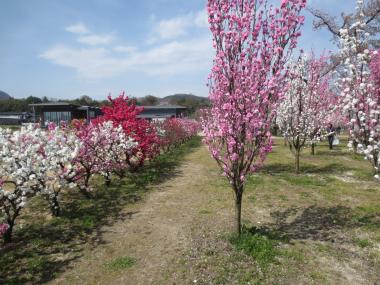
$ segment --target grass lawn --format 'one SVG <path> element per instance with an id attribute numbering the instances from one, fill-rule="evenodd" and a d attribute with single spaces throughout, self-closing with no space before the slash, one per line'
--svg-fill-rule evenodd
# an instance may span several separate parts
<path id="1" fill-rule="evenodd" d="M 373 180 L 369 163 L 347 151 L 345 143 L 331 152 L 324 143 L 317 147 L 315 156 L 310 155 L 308 149 L 303 151 L 301 161 L 301 175 L 294 174 L 294 159 L 279 137 L 275 142 L 274 150 L 269 156 L 263 169 L 249 179 L 243 199 L 243 212 L 244 230 L 240 238 L 233 235 L 234 221 L 233 197 L 232 192 L 207 150 L 197 138 L 180 148 L 150 163 L 140 172 L 132 175 L 106 189 L 99 179 L 92 182 L 99 184 L 94 199 L 89 200 L 76 193 L 64 195 L 62 218 L 51 218 L 48 211 L 48 205 L 37 196 L 32 202 L 33 211 L 25 211 L 18 223 L 15 234 L 15 243 L 7 247 L 0 247 L 0 284 L 38 284 L 48 282 L 55 284 L 338 284 L 373 284 L 380 281 L 380 186 Z"/>
<path id="2" fill-rule="evenodd" d="M 319 145 L 314 156 L 310 154 L 310 149 L 303 150 L 301 161 L 301 174 L 295 174 L 294 165 L 294 158 L 289 150 L 283 144 L 283 140 L 279 137 L 275 142 L 274 150 L 269 156 L 262 170 L 249 179 L 243 199 L 243 213 L 244 229 L 242 235 L 239 239 L 226 230 L 226 226 L 220 225 L 216 228 L 217 218 L 227 223 L 232 230 L 233 206 L 232 196 L 225 181 L 215 179 L 205 190 L 210 192 L 213 199 L 208 206 L 201 211 L 207 217 L 198 222 L 204 228 L 202 233 L 195 227 L 196 245 L 187 256 L 185 264 L 194 268 L 193 274 L 197 276 L 197 284 L 373 284 L 380 281 L 380 184 L 374 181 L 369 163 L 348 151 L 346 147 L 347 142 L 344 138 L 340 146 L 330 151 L 325 142 Z M 209 164 L 206 157 L 201 163 Z M 209 216 L 213 216 L 211 224 Z"/>

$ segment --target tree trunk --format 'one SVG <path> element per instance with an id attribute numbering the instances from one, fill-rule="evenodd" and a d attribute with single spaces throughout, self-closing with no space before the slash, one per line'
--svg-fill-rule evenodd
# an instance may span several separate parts
<path id="1" fill-rule="evenodd" d="M 358 149 L 358 144 L 354 139 L 353 143 L 353 147 L 355 155 L 357 153 L 358 153 L 357 147 Z"/>
<path id="2" fill-rule="evenodd" d="M 296 150 L 295 159 L 295 163 L 296 173 L 299 174 L 300 172 L 300 150 Z"/>
<path id="3" fill-rule="evenodd" d="M 311 146 L 311 154 L 314 155 L 315 155 L 315 143 L 312 143 Z"/>
<path id="4" fill-rule="evenodd" d="M 14 221 L 8 221 L 8 223 L 9 227 L 5 233 L 4 232 L 3 239 L 5 244 L 10 243 L 12 240 L 13 229 L 14 225 Z"/>
<path id="5" fill-rule="evenodd" d="M 111 185 L 111 175 L 108 173 L 104 175 L 105 183 L 105 184 L 107 187 Z"/>
<path id="6" fill-rule="evenodd" d="M 235 192 L 235 226 L 236 232 L 240 237 L 241 233 L 241 214 L 242 200 L 243 190 L 242 188 L 240 189 L 236 189 Z"/>
<path id="7" fill-rule="evenodd" d="M 60 209 L 61 211 L 58 197 L 59 194 L 56 193 L 52 199 L 51 197 L 51 212 L 54 217 L 58 217 L 60 214 Z"/>

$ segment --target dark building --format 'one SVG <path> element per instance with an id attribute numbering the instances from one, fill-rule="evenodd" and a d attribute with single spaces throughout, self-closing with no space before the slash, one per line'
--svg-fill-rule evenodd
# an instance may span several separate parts
<path id="1" fill-rule="evenodd" d="M 18 112 L 0 112 L 0 125 L 21 125 L 22 123 L 26 123 L 31 121 L 32 119 L 32 114 L 25 112 L 20 113 Z"/>
<path id="2" fill-rule="evenodd" d="M 145 109 L 138 115 L 138 118 L 146 119 L 151 120 L 164 120 L 164 119 L 176 117 L 177 118 L 182 117 L 186 117 L 187 115 L 187 108 L 183 106 L 175 105 L 158 105 L 156 106 L 141 106 Z"/>
<path id="3" fill-rule="evenodd" d="M 52 122 L 58 124 L 63 121 L 65 122 L 69 122 L 74 119 L 80 119 L 85 120 L 88 122 L 92 119 L 97 117 L 102 114 L 100 108 L 96 107 L 86 106 L 80 106 L 68 103 L 62 102 L 50 102 L 48 103 L 29 104 L 33 110 L 34 117 L 36 122 L 40 122 L 41 126 L 45 126 L 47 123 Z"/>

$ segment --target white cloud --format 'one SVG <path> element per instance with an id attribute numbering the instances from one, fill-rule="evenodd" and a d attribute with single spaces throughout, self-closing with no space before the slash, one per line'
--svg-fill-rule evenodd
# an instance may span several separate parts
<path id="1" fill-rule="evenodd" d="M 203 28 L 209 26 L 208 19 L 207 11 L 205 10 L 201 10 L 196 14 L 194 22 L 196 26 Z"/>
<path id="2" fill-rule="evenodd" d="M 89 33 L 89 31 L 87 27 L 82 23 L 79 23 L 72 25 L 65 28 L 66 31 L 76 34 L 85 34 Z"/>
<path id="3" fill-rule="evenodd" d="M 118 45 L 114 47 L 113 50 L 117 52 L 124 53 L 131 53 L 136 51 L 136 47 L 131 46 L 127 45 Z"/>
<path id="4" fill-rule="evenodd" d="M 78 40 L 81 44 L 82 43 L 95 46 L 98 45 L 106 45 L 114 41 L 115 39 L 116 38 L 112 35 L 105 35 L 89 34 L 91 35 L 82 36 L 78 38 Z"/>
<path id="5" fill-rule="evenodd" d="M 195 13 L 192 12 L 185 15 L 178 16 L 170 19 L 164 19 L 153 25 L 155 25 L 153 29 L 151 38 L 149 39 L 149 43 L 154 43 L 158 40 L 167 40 L 174 39 L 187 34 L 189 28 L 195 28 L 193 27 L 203 28 L 207 27 L 208 23 L 206 10 L 202 10 Z"/>
<path id="6" fill-rule="evenodd" d="M 80 76 L 88 78 L 94 78 L 109 77 L 121 72 L 125 69 L 124 64 L 116 58 L 112 57 L 110 53 L 105 48 L 74 48 L 63 45 L 57 45 L 41 54 L 41 57 L 50 61 L 58 65 L 75 69 Z"/>
<path id="7" fill-rule="evenodd" d="M 188 40 L 179 42 L 175 41 L 143 51 L 130 50 L 130 53 L 120 54 L 113 52 L 113 49 L 99 48 L 74 48 L 69 46 L 61 45 L 55 46 L 44 52 L 41 57 L 58 65 L 75 69 L 79 76 L 86 78 L 100 78 L 116 76 L 129 71 L 138 71 L 148 75 L 160 76 L 165 75 L 174 75 L 180 73 L 194 72 L 208 68 L 211 63 L 212 54 L 211 39 L 206 38 Z"/>
<path id="8" fill-rule="evenodd" d="M 186 28 L 192 23 L 188 21 L 187 17 L 178 17 L 171 19 L 167 20 L 163 20 L 159 22 L 154 30 L 158 35 L 161 39 L 171 39 L 186 34 Z"/>
<path id="9" fill-rule="evenodd" d="M 84 45 L 80 47 L 76 47 L 66 44 L 56 45 L 43 52 L 40 57 L 60 66 L 74 69 L 80 77 L 87 78 L 103 78 L 115 76 L 123 74 L 127 72 L 140 72 L 146 75 L 157 76 L 183 74 L 197 72 L 207 70 L 211 66 L 213 53 L 211 36 L 207 33 L 201 33 L 194 36 L 178 37 L 187 35 L 189 27 L 196 28 L 203 28 L 207 25 L 205 22 L 205 11 L 200 11 L 197 13 L 192 13 L 182 16 L 160 21 L 152 30 L 160 39 L 165 41 L 162 43 L 156 41 L 155 45 L 145 48 L 119 43 L 117 38 L 111 34 L 104 34 L 104 35 L 92 33 L 82 24 L 73 25 L 65 29 L 72 33 L 78 34 L 77 41 Z"/>

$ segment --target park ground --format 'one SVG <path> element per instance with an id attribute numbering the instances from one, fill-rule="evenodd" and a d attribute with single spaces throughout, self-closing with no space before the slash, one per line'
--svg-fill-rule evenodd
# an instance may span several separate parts
<path id="1" fill-rule="evenodd" d="M 368 162 L 351 153 L 343 145 L 332 151 L 328 151 L 326 144 L 319 145 L 315 156 L 310 155 L 308 149 L 304 149 L 301 161 L 301 175 L 294 174 L 293 157 L 280 138 L 275 140 L 274 150 L 269 156 L 262 170 L 249 179 L 243 199 L 243 234 L 239 239 L 232 234 L 234 226 L 234 205 L 232 191 L 198 137 L 179 148 L 150 163 L 140 171 L 106 188 L 99 179 L 92 182 L 100 185 L 90 201 L 77 193 L 65 194 L 62 202 L 63 212 L 60 218 L 51 218 L 47 210 L 47 204 L 38 196 L 32 202 L 33 211 L 25 211 L 18 223 L 14 243 L 6 247 L 0 245 L 0 284 L 9 284 L 197 284 L 380 284 L 380 186 L 373 180 Z"/>

